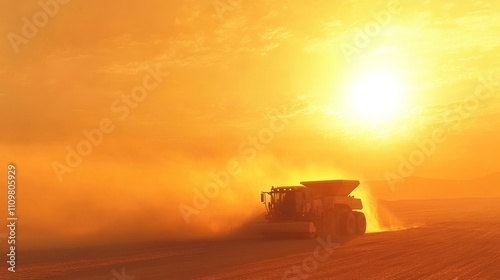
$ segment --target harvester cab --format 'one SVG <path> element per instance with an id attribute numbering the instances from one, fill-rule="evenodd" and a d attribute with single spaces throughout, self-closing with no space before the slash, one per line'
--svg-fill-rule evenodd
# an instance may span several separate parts
<path id="1" fill-rule="evenodd" d="M 261 201 L 266 207 L 267 213 L 265 216 L 267 223 L 262 233 L 265 235 L 293 235 L 313 237 L 319 234 L 326 235 L 345 235 L 364 234 L 366 230 L 366 219 L 363 213 L 355 210 L 361 210 L 363 207 L 361 200 L 349 195 L 359 185 L 359 181 L 345 180 L 330 180 L 328 181 L 319 181 L 301 182 L 301 186 L 292 186 L 272 187 L 270 191 L 261 193 Z"/>
<path id="2" fill-rule="evenodd" d="M 262 192 L 262 202 L 266 205 L 267 211 L 266 219 L 294 220 L 297 219 L 305 214 L 304 209 L 306 198 L 305 199 L 306 194 L 304 186 L 292 186 L 288 187 L 272 187 L 270 192 Z M 269 197 L 269 201 L 267 201 L 267 197 Z"/>

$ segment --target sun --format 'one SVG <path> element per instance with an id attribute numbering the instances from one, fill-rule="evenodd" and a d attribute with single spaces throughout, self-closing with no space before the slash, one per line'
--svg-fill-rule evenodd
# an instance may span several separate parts
<path id="1" fill-rule="evenodd" d="M 348 85 L 346 94 L 348 104 L 349 114 L 353 116 L 359 121 L 371 123 L 378 123 L 396 120 L 400 115 L 402 111 L 404 103 L 405 87 L 400 75 L 396 72 L 385 70 L 380 70 L 372 69 L 356 76 Z"/>

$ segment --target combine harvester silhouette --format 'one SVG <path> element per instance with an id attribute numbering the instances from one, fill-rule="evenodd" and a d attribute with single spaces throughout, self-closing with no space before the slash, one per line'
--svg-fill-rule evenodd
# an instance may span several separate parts
<path id="1" fill-rule="evenodd" d="M 270 237 L 282 236 L 289 237 L 304 237 L 313 238 L 319 235 L 324 236 L 348 236 L 361 235 L 366 232 L 366 219 L 364 213 L 355 210 L 361 210 L 363 206 L 361 200 L 350 195 L 352 191 L 360 185 L 360 181 L 350 180 L 329 180 L 325 181 L 315 181 L 301 182 L 299 186 L 284 186 L 272 187 L 270 191 L 261 193 L 261 201 L 266 207 L 267 213 L 265 217 L 267 222 L 261 226 L 261 234 Z"/>

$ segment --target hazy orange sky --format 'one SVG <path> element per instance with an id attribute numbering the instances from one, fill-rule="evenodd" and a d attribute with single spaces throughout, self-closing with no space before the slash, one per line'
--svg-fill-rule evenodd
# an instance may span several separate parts
<path id="1" fill-rule="evenodd" d="M 437 130 L 442 129 L 446 137 L 411 175 L 442 178 L 471 178 L 500 171 L 500 149 L 499 52 L 500 4 L 496 1 L 400 1 L 316 1 L 312 4 L 304 1 L 241 0 L 238 7 L 221 12 L 232 1 L 72 1 L 62 5 L 32 37 L 16 45 L 12 43 L 12 33 L 23 36 L 24 17 L 32 23 L 34 14 L 44 10 L 36 1 L 5 1 L 0 4 L 2 22 L 0 32 L 4 37 L 0 44 L 0 102 L 1 152 L 4 163 L 13 162 L 19 166 L 20 210 L 25 220 L 26 239 L 34 240 L 52 233 L 46 221 L 65 226 L 53 235 L 78 240 L 112 231 L 115 237 L 125 232 L 129 235 L 143 230 L 156 236 L 179 235 L 191 226 L 183 224 L 177 206 L 192 199 L 192 189 L 211 180 L 209 173 L 221 171 L 233 158 L 241 164 L 241 172 L 204 213 L 214 220 L 231 218 L 225 212 L 228 206 L 256 204 L 260 190 L 273 184 L 292 183 L 307 179 L 327 179 L 340 176 L 363 180 L 382 180 L 387 171 L 396 172 L 402 157 L 406 158 Z M 84 137 L 82 131 L 98 128 L 102 118 L 109 118 L 115 127 L 71 173 L 65 173 L 60 181 L 53 167 L 54 161 L 64 164 L 68 146 L 75 148 Z M 114 110 L 112 104 L 124 94 L 129 95 L 156 67 L 168 75 L 125 117 Z M 275 114 L 288 124 L 250 162 L 241 152 L 240 145 L 267 127 Z M 457 126 L 455 110 L 470 102 L 479 86 L 491 93 L 475 107 L 471 114 L 462 115 Z M 375 110 L 372 115 L 355 114 L 366 98 Z M 365 32 L 372 27 L 368 42 L 359 45 L 359 32 Z M 397 8 L 386 21 L 373 14 L 387 13 L 388 6 Z M 379 82 L 393 90 L 398 102 L 389 98 Z M 364 96 L 353 98 L 351 89 L 360 87 Z M 392 113 L 381 122 L 375 116 L 388 110 Z M 216 231 L 222 225 L 214 221 L 207 226 Z M 346 57 L 346 45 L 357 51 Z M 144 229 L 137 228 L 136 223 L 144 223 Z"/>

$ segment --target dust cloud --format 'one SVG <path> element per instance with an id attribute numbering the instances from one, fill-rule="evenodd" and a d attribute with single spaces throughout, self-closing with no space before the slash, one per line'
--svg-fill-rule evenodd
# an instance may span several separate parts
<path id="1" fill-rule="evenodd" d="M 302 180 L 357 179 L 354 175 L 328 168 L 323 165 L 301 164 L 291 161 L 278 160 L 274 155 L 262 154 L 251 161 L 240 155 L 223 160 L 217 160 L 207 157 L 187 158 L 180 154 L 172 154 L 167 158 L 157 158 L 153 160 L 147 155 L 131 160 L 125 157 L 101 155 L 97 153 L 87 158 L 70 172 L 65 174 L 62 182 L 58 181 L 51 166 L 54 159 L 61 159 L 65 154 L 54 154 L 55 148 L 34 146 L 29 153 L 24 150 L 10 150 L 17 160 L 19 173 L 18 199 L 21 222 L 19 226 L 22 233 L 23 249 L 39 249 L 59 247 L 73 247 L 172 241 L 218 238 L 231 238 L 245 226 L 263 217 L 264 207 L 260 202 L 260 192 L 276 185 L 298 185 Z M 363 199 L 370 232 L 399 229 L 400 225 L 395 222 L 385 225 L 381 222 L 375 198 L 371 197 L 365 186 L 361 185 L 354 194 Z M 218 189 L 207 193 L 206 186 L 216 182 L 215 178 L 224 179 L 228 182 Z M 235 175 L 230 175 L 226 168 L 229 162 L 238 162 Z M 221 177 L 222 172 L 229 174 L 225 179 Z"/>
<path id="2" fill-rule="evenodd" d="M 390 212 L 385 209 L 381 209 L 377 199 L 371 194 L 370 190 L 370 186 L 361 182 L 360 187 L 353 191 L 352 195 L 356 197 L 361 199 L 363 203 L 363 211 L 367 220 L 367 232 L 380 232 L 400 230 L 406 229 L 409 227 L 401 221 Z"/>

